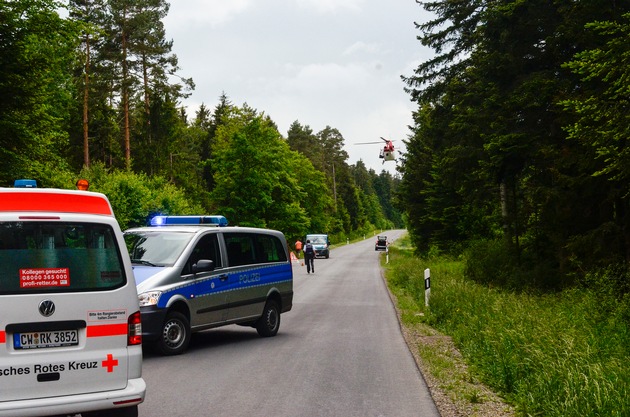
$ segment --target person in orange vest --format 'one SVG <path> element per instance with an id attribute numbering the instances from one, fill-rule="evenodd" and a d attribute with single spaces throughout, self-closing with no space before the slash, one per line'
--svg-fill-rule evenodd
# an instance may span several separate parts
<path id="1" fill-rule="evenodd" d="M 295 242 L 295 246 L 296 254 L 297 258 L 300 259 L 300 253 L 302 250 L 302 243 L 299 239 Z"/>

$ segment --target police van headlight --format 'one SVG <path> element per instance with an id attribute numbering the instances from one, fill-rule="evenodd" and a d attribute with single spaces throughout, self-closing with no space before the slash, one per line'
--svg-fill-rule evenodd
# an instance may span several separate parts
<path id="1" fill-rule="evenodd" d="M 162 293 L 161 291 L 149 291 L 151 292 L 146 292 L 138 295 L 139 302 L 139 306 L 141 307 L 157 305 L 157 304 Z"/>

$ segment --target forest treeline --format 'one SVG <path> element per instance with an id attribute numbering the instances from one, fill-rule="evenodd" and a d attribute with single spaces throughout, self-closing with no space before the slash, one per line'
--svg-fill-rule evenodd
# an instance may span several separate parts
<path id="1" fill-rule="evenodd" d="M 165 0 L 68 0 L 64 6 L 53 0 L 0 1 L 0 185 L 8 186 L 17 177 L 35 178 L 44 186 L 71 187 L 80 175 L 89 178 L 93 190 L 107 192 L 124 227 L 141 224 L 153 213 L 191 214 L 197 212 L 225 214 L 233 224 L 278 228 L 291 238 L 315 231 L 341 236 L 369 234 L 375 230 L 407 226 L 418 252 L 466 254 L 466 275 L 481 282 L 517 288 L 559 289 L 579 282 L 589 285 L 605 281 L 615 294 L 630 294 L 628 267 L 630 260 L 630 160 L 628 152 L 630 79 L 630 3 L 613 0 L 572 1 L 564 0 L 443 0 L 419 2 L 435 19 L 417 24 L 419 45 L 433 49 L 434 55 L 401 81 L 417 106 L 398 176 L 368 170 L 361 161 L 349 166 L 342 133 L 330 126 L 318 132 L 296 120 L 284 137 L 265 111 L 231 103 L 227 94 L 221 95 L 215 108 L 201 107 L 191 116 L 179 103 L 194 90 L 194 81 L 184 76 L 161 23 L 169 10 Z"/>
<path id="2" fill-rule="evenodd" d="M 80 176 L 89 179 L 92 190 L 107 194 L 122 227 L 144 225 L 153 214 L 224 214 L 233 225 L 278 228 L 291 239 L 310 233 L 326 232 L 337 238 L 367 235 L 379 230 L 404 226 L 402 214 L 391 204 L 401 178 L 384 171 L 378 174 L 360 161 L 350 166 L 341 132 L 331 126 L 317 132 L 296 120 L 284 137 L 271 118 L 260 110 L 232 104 L 227 94 L 222 94 L 213 110 L 203 105 L 191 116 L 180 103 L 194 91 L 194 80 L 185 77 L 172 50 L 173 41 L 165 39 L 164 21 L 170 5 L 163 0 L 71 0 L 64 2 L 50 0 L 0 1 L 0 171 L 0 186 L 11 186 L 16 178 L 36 178 L 41 186 L 71 188 Z"/>
<path id="3" fill-rule="evenodd" d="M 630 2 L 610 0 L 573 1 L 561 0 L 457 0 L 422 1 L 421 6 L 432 13 L 435 19 L 417 25 L 419 42 L 436 53 L 403 78 L 408 92 L 417 104 L 412 133 L 406 144 L 400 191 L 415 246 L 423 253 L 458 253 L 465 249 L 467 276 L 485 283 L 516 288 L 556 289 L 579 283 L 604 286 L 616 294 L 630 294 L 628 266 L 630 259 L 630 106 Z"/>

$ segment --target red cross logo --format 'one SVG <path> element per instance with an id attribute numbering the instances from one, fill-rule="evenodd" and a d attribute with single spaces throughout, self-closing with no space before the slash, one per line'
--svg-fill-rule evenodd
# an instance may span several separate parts
<path id="1" fill-rule="evenodd" d="M 113 358 L 113 354 L 108 354 L 107 356 L 107 360 L 102 361 L 102 367 L 106 367 L 107 368 L 107 372 L 109 373 L 113 372 L 113 368 L 118 365 L 118 360 Z"/>

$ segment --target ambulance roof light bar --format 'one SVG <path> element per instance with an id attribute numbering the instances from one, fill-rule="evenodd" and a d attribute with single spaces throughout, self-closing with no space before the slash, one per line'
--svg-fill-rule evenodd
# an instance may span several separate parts
<path id="1" fill-rule="evenodd" d="M 152 218 L 150 222 L 150 226 L 167 226 L 190 225 L 199 225 L 210 226 L 223 227 L 228 225 L 228 221 L 224 216 L 220 215 L 198 216 L 164 216 L 160 215 Z"/>
<path id="2" fill-rule="evenodd" d="M 28 179 L 18 179 L 14 181 L 14 187 L 17 188 L 37 188 L 37 184 L 36 180 Z"/>

